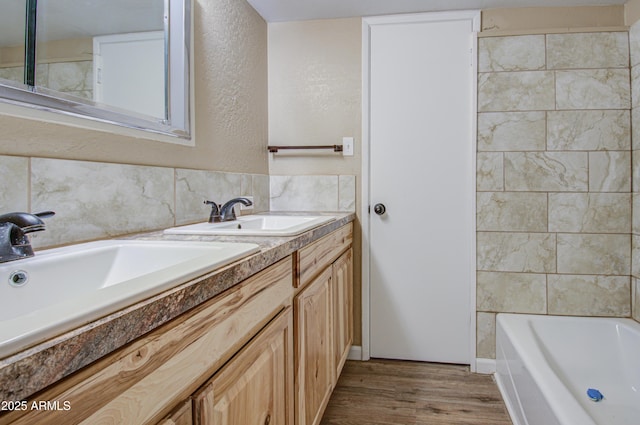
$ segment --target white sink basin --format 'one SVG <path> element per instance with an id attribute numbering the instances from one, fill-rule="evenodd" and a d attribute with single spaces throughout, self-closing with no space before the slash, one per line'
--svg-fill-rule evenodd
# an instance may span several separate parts
<path id="1" fill-rule="evenodd" d="M 259 245 L 244 243 L 152 241 L 107 240 L 87 243 L 37 252 L 36 257 L 0 264 L 0 358 L 104 316 L 246 256 L 259 251 Z"/>
<path id="2" fill-rule="evenodd" d="M 249 215 L 240 217 L 236 220 L 227 222 L 217 223 L 201 223 L 171 228 L 164 230 L 165 234 L 217 235 L 236 235 L 259 236 L 291 236 L 299 234 L 323 224 L 337 219 L 333 216 L 304 216 L 282 215 Z"/>

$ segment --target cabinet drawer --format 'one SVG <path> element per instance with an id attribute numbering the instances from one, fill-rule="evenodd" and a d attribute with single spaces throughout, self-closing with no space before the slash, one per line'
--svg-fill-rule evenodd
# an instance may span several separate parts
<path id="1" fill-rule="evenodd" d="M 294 283 L 296 288 L 302 287 L 312 280 L 316 275 L 322 271 L 352 244 L 353 238 L 353 224 L 349 223 L 298 251 L 296 269 L 296 279 Z"/>
<path id="2" fill-rule="evenodd" d="M 0 418 L 0 424 L 78 423 L 95 425 L 112 423 L 138 425 L 156 423 L 164 417 L 181 401 L 186 399 L 285 307 L 291 304 L 291 256 L 251 277 L 200 306 L 166 324 L 41 393 L 36 396 L 38 400 L 69 402 L 72 409 L 65 411 L 31 411 L 19 418 L 9 414 Z"/>

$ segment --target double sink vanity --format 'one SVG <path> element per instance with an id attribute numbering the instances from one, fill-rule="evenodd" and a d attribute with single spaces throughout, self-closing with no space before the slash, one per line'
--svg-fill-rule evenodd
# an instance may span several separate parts
<path id="1" fill-rule="evenodd" d="M 270 424 L 318 425 L 352 343 L 353 258 L 353 213 L 326 215 L 252 215 L 221 223 L 202 223 L 132 236 L 125 239 L 92 242 L 38 252 L 33 258 L 0 264 L 0 424 L 70 423 L 103 424 Z"/>

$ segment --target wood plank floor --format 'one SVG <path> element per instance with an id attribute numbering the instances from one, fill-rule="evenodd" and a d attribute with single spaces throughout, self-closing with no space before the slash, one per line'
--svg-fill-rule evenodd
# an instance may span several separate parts
<path id="1" fill-rule="evenodd" d="M 373 360 L 366 362 L 350 361 L 346 364 L 320 425 L 512 425 L 498 389 L 491 376 L 470 373 L 468 366 L 449 365 L 402 361 Z"/>

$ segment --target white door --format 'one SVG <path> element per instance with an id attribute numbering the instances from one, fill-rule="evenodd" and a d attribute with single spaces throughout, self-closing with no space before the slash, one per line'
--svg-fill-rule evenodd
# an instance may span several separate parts
<path id="1" fill-rule="evenodd" d="M 98 102 L 157 118 L 166 118 L 165 73 L 165 36 L 163 31 L 119 34 L 94 37 L 93 41 L 94 51 L 94 100 Z"/>
<path id="2" fill-rule="evenodd" d="M 473 321 L 470 296 L 475 279 L 474 238 L 475 226 L 474 97 L 475 83 L 473 16 L 467 12 L 464 18 L 455 18 L 456 13 L 416 15 L 408 22 L 375 21 L 369 27 L 369 200 L 371 211 L 369 218 L 370 346 L 371 357 L 467 364 L 471 361 L 471 326 Z M 383 204 L 387 211 L 379 215 L 373 209 L 378 204 Z"/>

